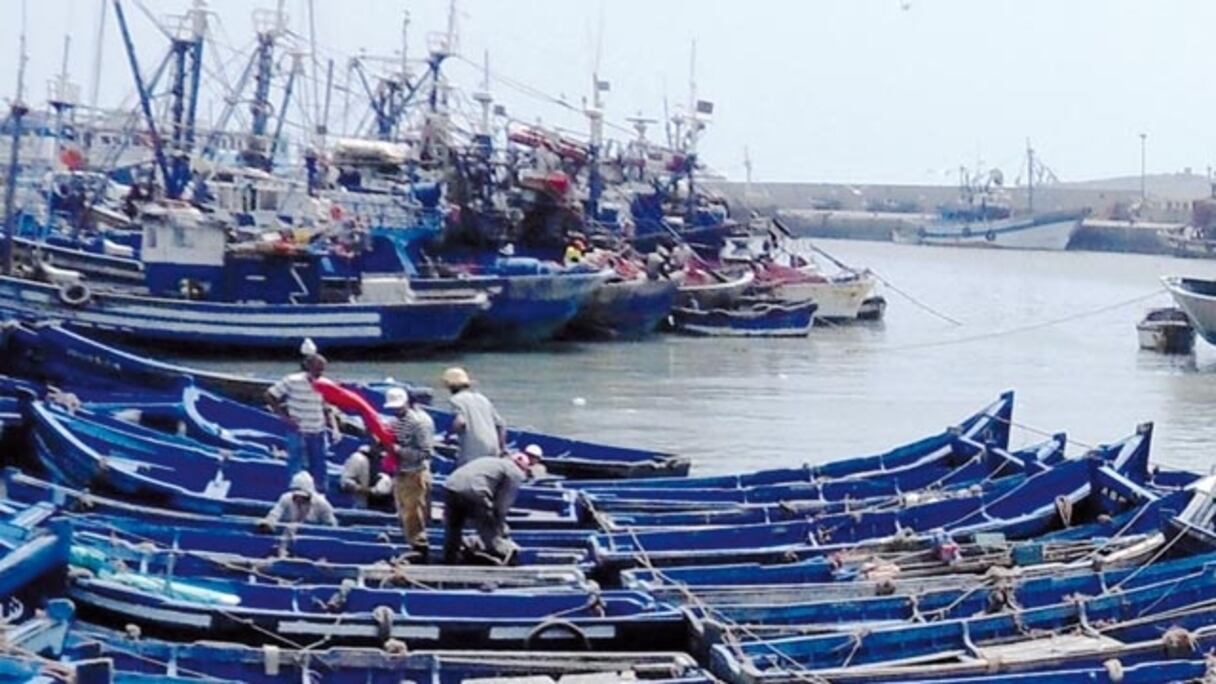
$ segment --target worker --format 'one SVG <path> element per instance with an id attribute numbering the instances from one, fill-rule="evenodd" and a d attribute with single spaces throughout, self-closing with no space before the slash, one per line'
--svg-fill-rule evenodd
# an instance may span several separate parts
<path id="1" fill-rule="evenodd" d="M 395 437 L 396 471 L 393 480 L 393 495 L 405 538 L 423 563 L 430 556 L 427 529 L 430 518 L 430 496 L 431 480 L 430 463 L 433 455 L 435 427 L 433 419 L 418 403 L 418 395 L 406 389 L 392 388 L 386 394 L 385 409 L 396 413 L 392 428 Z"/>
<path id="2" fill-rule="evenodd" d="M 373 500 L 389 496 L 393 490 L 392 478 L 384 470 L 383 448 L 379 445 L 366 445 L 354 451 L 345 462 L 340 482 L 341 490 L 354 496 L 356 508 L 367 509 Z"/>
<path id="3" fill-rule="evenodd" d="M 476 459 L 458 468 L 449 475 L 445 483 L 445 520 L 444 563 L 452 564 L 458 563 L 463 540 L 463 529 L 466 521 L 471 521 L 480 539 L 482 550 L 501 564 L 508 565 L 513 562 L 516 548 L 509 538 L 506 518 L 518 495 L 521 485 L 531 475 L 531 469 L 543 456 L 543 452 L 538 445 L 529 445 L 525 450 L 506 457 Z"/>
<path id="4" fill-rule="evenodd" d="M 449 429 L 449 435 L 454 435 L 458 442 L 456 465 L 460 467 L 477 458 L 501 456 L 506 451 L 506 427 L 501 417 L 489 399 L 473 388 L 470 376 L 464 368 L 455 367 L 445 370 L 441 380 L 451 394 L 451 404 L 455 414 Z"/>
<path id="5" fill-rule="evenodd" d="M 566 247 L 563 257 L 563 263 L 567 266 L 572 266 L 577 264 L 582 261 L 586 250 L 584 241 L 580 237 L 575 237 Z"/>
<path id="6" fill-rule="evenodd" d="M 307 471 L 300 471 L 293 476 L 288 491 L 282 495 L 266 516 L 257 525 L 261 531 L 271 531 L 277 524 L 310 524 L 337 527 L 337 522 L 333 508 L 324 495 L 317 492 L 312 476 Z"/>
<path id="7" fill-rule="evenodd" d="M 266 402 L 274 412 L 284 417 L 291 424 L 287 438 L 288 460 L 288 479 L 303 469 L 311 473 L 320 493 L 327 492 L 326 455 L 327 451 L 326 434 L 327 424 L 323 397 L 312 383 L 321 378 L 327 365 L 326 359 L 307 340 L 302 350 L 312 351 L 305 355 L 302 365 L 303 370 L 286 376 L 270 387 L 265 394 Z"/>

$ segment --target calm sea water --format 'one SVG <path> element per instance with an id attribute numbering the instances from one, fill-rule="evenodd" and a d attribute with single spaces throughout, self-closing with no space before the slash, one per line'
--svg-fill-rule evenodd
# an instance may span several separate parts
<path id="1" fill-rule="evenodd" d="M 1008 252 L 905 246 L 882 243 L 823 241 L 816 243 L 847 263 L 873 268 L 895 286 L 963 323 L 957 327 L 926 313 L 888 288 L 888 319 L 880 324 L 816 329 L 806 340 L 711 340 L 662 336 L 636 343 L 562 344 L 525 352 L 453 353 L 411 361 L 335 362 L 330 375 L 354 379 L 392 377 L 436 384 L 439 373 L 452 363 L 466 366 L 510 423 L 588 439 L 674 451 L 692 456 L 696 472 L 707 473 L 799 464 L 877 451 L 940 429 L 984 406 L 1005 389 L 1016 390 L 1015 421 L 1043 431 L 1065 431 L 1081 445 L 1117 440 L 1146 420 L 1156 423 L 1154 455 L 1158 462 L 1207 471 L 1216 461 L 1216 349 L 1199 340 L 1194 356 L 1166 357 L 1138 350 L 1134 325 L 1147 307 L 1170 304 L 1157 278 L 1165 273 L 1216 276 L 1216 263 L 1134 255 Z M 292 369 L 291 362 L 206 362 L 231 371 L 276 374 Z M 1014 442 L 1028 443 L 1040 437 L 1020 428 Z M 1146 295 L 1147 300 L 1119 307 L 1113 305 Z"/>

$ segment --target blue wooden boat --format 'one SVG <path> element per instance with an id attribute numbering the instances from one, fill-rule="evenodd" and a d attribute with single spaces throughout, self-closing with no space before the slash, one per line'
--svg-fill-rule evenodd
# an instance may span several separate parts
<path id="1" fill-rule="evenodd" d="M 671 314 L 671 329 L 680 334 L 704 337 L 805 337 L 809 335 L 814 323 L 814 314 L 818 306 L 813 300 L 794 303 L 740 303 L 728 308 L 717 308 L 705 309 L 682 307 L 673 308 Z"/>
<path id="2" fill-rule="evenodd" d="M 854 477 L 807 483 L 757 485 L 734 489 L 716 488 L 682 488 L 661 489 L 652 487 L 599 489 L 592 485 L 580 488 L 580 505 L 590 509 L 597 519 L 621 526 L 639 526 L 709 524 L 715 522 L 747 522 L 746 517 L 758 514 L 760 518 L 785 519 L 885 505 L 890 506 L 921 503 L 971 487 L 989 489 L 1014 486 L 1019 478 L 1060 462 L 1063 458 L 1066 439 L 1062 434 L 1041 443 L 1012 453 L 960 437 L 952 450 L 939 460 L 924 462 L 862 478 Z"/>
<path id="3" fill-rule="evenodd" d="M 583 304 L 566 328 L 565 335 L 578 338 L 607 339 L 633 339 L 654 333 L 671 312 L 676 300 L 678 286 L 675 281 L 668 280 L 634 279 L 628 280 L 614 278 L 598 287 Z"/>
<path id="4" fill-rule="evenodd" d="M 1005 392 L 995 402 L 956 425 L 941 432 L 894 448 L 883 453 L 808 464 L 795 468 L 768 469 L 728 475 L 689 477 L 652 478 L 622 482 L 569 481 L 564 486 L 599 491 L 617 488 L 652 488 L 665 489 L 679 487 L 710 489 L 732 489 L 771 484 L 805 482 L 885 473 L 948 457 L 960 437 L 1001 449 L 1008 449 L 1014 399 L 1014 392 Z"/>
<path id="5" fill-rule="evenodd" d="M 21 593 L 30 586 L 65 570 L 71 541 L 71 530 L 65 523 L 49 521 L 54 508 L 44 505 L 18 510 L 0 504 L 0 598 L 8 597 Z"/>
<path id="6" fill-rule="evenodd" d="M 1024 610 L 1063 602 L 1070 596 L 1098 596 L 1112 587 L 1128 590 L 1184 578 L 1216 563 L 1216 553 L 1141 566 L 1084 571 L 1022 579 L 1014 576 L 995 582 L 943 589 L 932 589 L 912 594 L 898 592 L 848 600 L 822 599 L 809 591 L 801 602 L 779 604 L 709 603 L 699 600 L 690 603 L 688 609 L 693 617 L 695 637 L 704 644 L 724 643 L 731 639 L 754 639 L 817 633 L 846 632 L 869 628 L 883 628 L 963 618 L 1012 609 Z"/>
<path id="7" fill-rule="evenodd" d="M 573 678 L 583 676 L 600 681 L 612 676 L 655 684 L 709 684 L 716 681 L 685 654 L 657 652 L 652 650 L 615 653 L 530 651 L 412 650 L 406 653 L 390 653 L 378 648 L 331 647 L 302 650 L 283 647 L 268 653 L 265 648 L 214 641 L 177 643 L 146 637 L 136 638 L 95 625 L 79 623 L 73 627 L 68 650 L 72 657 L 100 657 L 110 659 L 117 670 L 158 676 L 170 671 L 191 672 L 253 684 L 275 684 L 285 681 L 306 681 L 321 684 L 397 684 L 408 681 L 454 684 L 475 678 L 483 680 L 524 677 Z"/>
<path id="8" fill-rule="evenodd" d="M 1085 459 L 1067 461 L 1033 475 L 1013 489 L 994 495 L 981 494 L 888 511 L 864 511 L 826 516 L 814 520 L 738 526 L 633 531 L 599 534 L 592 537 L 592 554 L 602 567 L 621 568 L 639 564 L 660 566 L 710 564 L 715 562 L 775 559 L 793 560 L 804 554 L 818 556 L 865 541 L 943 529 L 961 534 L 998 531 L 1010 538 L 1028 538 L 1065 526 L 1064 521 L 1080 523 L 1086 510 L 1092 514 L 1114 512 L 1130 506 L 1138 498 L 1148 480 L 1147 464 L 1152 426 L 1144 424 L 1132 437 L 1098 450 Z"/>
<path id="9" fill-rule="evenodd" d="M 0 369 L 7 374 L 51 383 L 67 389 L 96 388 L 130 395 L 128 402 L 147 401 L 155 394 L 157 403 L 172 403 L 191 382 L 202 388 L 259 406 L 270 380 L 237 376 L 176 366 L 118 349 L 55 325 L 6 325 L 0 328 Z M 507 434 L 514 445 L 538 444 L 545 450 L 548 470 L 553 474 L 581 478 L 614 478 L 675 477 L 687 475 L 690 463 L 687 458 L 674 454 L 595 443 L 513 428 Z M 252 415 L 247 408 L 227 407 L 205 415 L 208 420 L 230 430 L 279 432 L 260 418 L 251 426 L 243 420 Z M 385 385 L 358 386 L 369 400 L 382 405 Z M 445 430 L 452 420 L 449 412 L 431 408 L 439 430 Z"/>
<path id="10" fill-rule="evenodd" d="M 950 654 L 966 654 L 984 646 L 1017 639 L 1037 630 L 1059 631 L 1072 628 L 1092 630 L 1092 625 L 1123 623 L 1207 603 L 1216 589 L 1216 568 L 1210 565 L 1191 574 L 1138 588 L 1115 592 L 1105 591 L 1096 597 L 1079 597 L 1061 603 L 970 618 L 855 631 L 847 633 L 780 638 L 714 646 L 712 655 L 714 672 L 732 681 L 764 680 L 764 670 L 816 671 L 932 657 L 944 660 Z M 1147 631 L 1142 628 L 1126 630 L 1130 635 Z"/>
<path id="11" fill-rule="evenodd" d="M 286 489 L 287 477 L 285 462 L 262 457 L 259 453 L 223 452 L 193 442 L 187 438 L 170 435 L 99 415 L 71 414 L 55 406 L 36 401 L 29 404 L 35 444 L 39 461 L 62 483 L 121 495 L 147 504 L 205 514 L 263 515 Z M 513 511 L 544 519 L 549 526 L 577 525 L 571 494 L 550 488 L 524 487 Z M 339 510 L 340 521 L 391 524 L 396 517 L 387 512 L 354 509 L 354 500 L 336 485 L 341 472 L 336 464 L 330 464 L 331 501 Z"/>
<path id="12" fill-rule="evenodd" d="M 306 645 L 320 639 L 332 644 L 381 645 L 389 639 L 398 639 L 410 646 L 439 646 L 467 648 L 540 649 L 582 648 L 676 650 L 683 644 L 685 625 L 681 612 L 652 601 L 646 595 L 629 591 L 579 592 L 547 592 L 419 591 L 345 587 L 279 586 L 219 580 L 160 578 L 131 571 L 119 571 L 94 577 L 76 576 L 67 591 L 85 616 L 126 624 L 133 621 L 151 632 L 179 638 L 218 637 L 266 644 L 268 636 Z"/>
<path id="13" fill-rule="evenodd" d="M 402 539 L 399 543 L 400 528 L 398 521 L 386 519 L 379 525 L 347 525 L 336 527 L 296 525 L 279 535 L 260 533 L 256 516 L 196 514 L 129 503 L 39 480 L 13 469 L 3 471 L 6 494 L 12 500 L 25 504 L 49 503 L 71 513 L 72 528 L 82 531 L 116 536 L 121 539 L 146 541 L 172 548 L 187 546 L 202 553 L 235 555 L 250 558 L 276 558 L 322 560 L 335 565 L 366 565 L 397 560 L 412 552 Z M 588 566 L 584 532 L 566 530 L 530 530 L 516 528 L 511 536 L 522 546 L 519 556 L 520 564 Z M 442 529 L 434 529 L 429 533 L 436 544 L 443 539 Z M 449 581 L 457 581 L 466 576 L 456 573 Z"/>

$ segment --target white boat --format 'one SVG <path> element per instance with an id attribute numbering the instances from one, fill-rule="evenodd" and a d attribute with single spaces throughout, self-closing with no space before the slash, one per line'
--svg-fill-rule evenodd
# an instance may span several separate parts
<path id="1" fill-rule="evenodd" d="M 893 238 L 897 243 L 1060 251 L 1065 250 L 1074 233 L 1088 213 L 1087 208 L 1038 214 L 1029 216 L 991 220 L 980 219 L 972 220 L 949 219 L 916 225 L 904 226 L 894 231 Z"/>
<path id="2" fill-rule="evenodd" d="M 876 284 L 874 276 L 866 272 L 844 272 L 830 276 L 823 275 L 813 266 L 811 271 L 803 271 L 809 277 L 804 280 L 784 282 L 774 287 L 773 294 L 782 301 L 791 302 L 813 300 L 819 305 L 815 315 L 817 319 L 838 320 L 848 320 L 857 319 L 863 304 L 872 293 Z"/>
<path id="3" fill-rule="evenodd" d="M 1193 350 L 1195 338 L 1195 330 L 1185 312 L 1179 308 L 1167 307 L 1150 310 L 1137 325 L 1138 342 L 1141 349 L 1166 354 L 1188 354 Z"/>
<path id="4" fill-rule="evenodd" d="M 1180 308 L 1184 311 L 1197 332 L 1209 343 L 1216 345 L 1216 281 L 1176 276 L 1162 277 L 1164 285 Z"/>

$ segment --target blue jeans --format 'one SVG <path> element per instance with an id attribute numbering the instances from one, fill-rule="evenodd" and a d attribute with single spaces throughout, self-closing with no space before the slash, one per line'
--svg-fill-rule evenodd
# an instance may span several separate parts
<path id="1" fill-rule="evenodd" d="M 292 431 L 287 438 L 287 476 L 288 480 L 301 470 L 307 470 L 312 477 L 318 492 L 323 494 L 327 492 L 327 441 L 325 432 L 311 433 L 303 433 Z"/>

